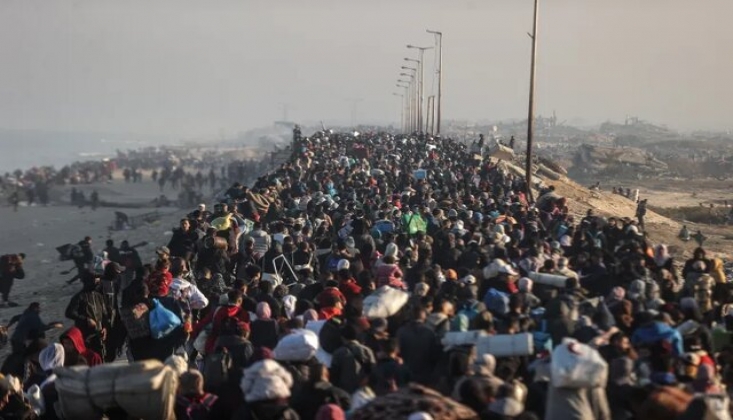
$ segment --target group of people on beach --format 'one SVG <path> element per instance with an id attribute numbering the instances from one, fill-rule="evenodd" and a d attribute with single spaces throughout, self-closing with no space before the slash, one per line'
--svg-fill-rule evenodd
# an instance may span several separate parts
<path id="1" fill-rule="evenodd" d="M 83 288 L 72 297 L 64 314 L 73 324 L 56 344 L 47 342 L 44 332 L 59 325 L 41 322 L 39 305 L 33 303 L 19 318 L 10 338 L 13 352 L 2 367 L 3 374 L 20 379 L 21 391 L 38 384 L 45 407 L 30 414 L 45 419 L 60 418 L 54 370 L 62 367 L 184 357 L 188 366 L 179 378 L 175 412 L 178 419 L 435 419 L 450 418 L 575 420 L 680 419 L 729 419 L 729 390 L 733 380 L 733 294 L 721 261 L 699 247 L 688 261 L 675 260 L 666 244 L 653 244 L 633 215 L 572 215 L 568 201 L 550 185 L 537 184 L 534 202 L 528 196 L 524 177 L 506 165 L 471 153 L 464 145 L 447 138 L 379 133 L 319 133 L 294 138 L 291 158 L 247 185 L 236 181 L 211 209 L 203 203 L 183 217 L 166 245 L 157 247 L 150 261 L 127 243 L 107 242 L 99 265 L 89 237 L 72 250 Z M 0 419 L 30 410 L 26 397 L 0 382 Z M 596 356 L 592 377 L 559 384 L 557 365 L 562 351 L 571 371 Z M 476 337 L 499 337 L 515 344 L 531 336 L 531 346 L 488 350 L 470 341 L 472 331 Z M 168 314 L 167 323 L 159 323 L 158 314 Z"/>

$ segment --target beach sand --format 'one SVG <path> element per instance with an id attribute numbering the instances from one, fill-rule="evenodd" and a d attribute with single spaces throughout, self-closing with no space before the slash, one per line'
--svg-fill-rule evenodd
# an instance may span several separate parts
<path id="1" fill-rule="evenodd" d="M 72 322 L 64 317 L 64 313 L 70 298 L 81 289 L 81 284 L 66 285 L 66 281 L 75 275 L 76 269 L 67 275 L 61 275 L 63 271 L 73 268 L 73 261 L 59 261 L 59 255 L 55 248 L 64 244 L 78 242 L 86 236 L 92 237 L 95 253 L 104 248 L 106 239 L 113 239 L 116 247 L 124 240 L 128 240 L 131 245 L 148 240 L 148 245 L 137 249 L 144 262 L 152 261 L 156 247 L 167 244 L 172 229 L 178 225 L 178 221 L 188 211 L 176 208 L 162 208 L 120 209 L 101 207 L 94 211 L 89 207 L 80 209 L 69 204 L 71 186 L 55 187 L 51 196 L 63 201 L 51 206 L 20 207 L 16 213 L 8 206 L 0 206 L 0 255 L 11 253 L 26 253 L 25 266 L 26 278 L 15 282 L 9 299 L 21 305 L 15 308 L 0 308 L 0 323 L 5 326 L 12 316 L 21 313 L 32 302 L 41 302 L 43 322 L 61 321 L 66 328 L 72 326 Z M 77 186 L 88 197 L 93 190 L 97 190 L 102 201 L 140 204 L 149 203 L 161 193 L 147 175 L 144 182 L 135 184 L 126 184 L 119 175 L 111 183 Z M 116 209 L 131 216 L 157 211 L 161 217 L 159 222 L 132 230 L 116 231 L 108 230 L 114 221 Z M 49 340 L 55 340 L 63 330 L 54 330 L 47 334 Z M 0 357 L 4 358 L 10 351 L 9 345 L 0 350 Z M 176 192 L 166 188 L 168 198 L 175 198 Z"/>

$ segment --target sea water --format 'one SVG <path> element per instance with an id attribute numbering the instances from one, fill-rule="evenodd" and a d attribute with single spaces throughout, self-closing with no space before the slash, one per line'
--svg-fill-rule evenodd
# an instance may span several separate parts
<path id="1" fill-rule="evenodd" d="M 39 166 L 54 166 L 58 168 L 76 161 L 93 160 L 116 157 L 118 150 L 124 151 L 145 147 L 148 143 L 134 139 L 116 138 L 104 135 L 83 133 L 66 133 L 30 131 L 0 130 L 0 175 L 18 169 L 24 170 Z"/>

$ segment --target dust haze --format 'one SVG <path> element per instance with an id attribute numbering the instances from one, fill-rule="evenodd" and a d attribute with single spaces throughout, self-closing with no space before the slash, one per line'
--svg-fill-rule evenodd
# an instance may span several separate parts
<path id="1" fill-rule="evenodd" d="M 444 118 L 464 121 L 526 117 L 532 0 L 461 1 L 407 0 L 340 1 L 336 0 L 142 1 L 80 1 L 8 0 L 0 3 L 0 129 L 128 133 L 160 139 L 219 138 L 285 118 L 296 121 L 348 121 L 351 117 L 350 99 L 359 99 L 357 117 L 362 122 L 399 123 L 399 99 L 391 95 L 404 57 L 414 55 L 405 44 L 432 45 L 434 40 L 424 29 L 440 29 L 444 34 Z M 637 0 L 595 1 L 545 0 L 540 5 L 537 112 L 545 116 L 555 111 L 560 119 L 588 125 L 632 115 L 679 129 L 729 129 L 733 127 L 733 87 L 727 77 L 733 73 L 733 32 L 728 21 L 733 14 L 733 2 L 726 0 L 687 1 L 673 0 Z M 436 87 L 429 70 L 426 74 L 427 95 Z"/>

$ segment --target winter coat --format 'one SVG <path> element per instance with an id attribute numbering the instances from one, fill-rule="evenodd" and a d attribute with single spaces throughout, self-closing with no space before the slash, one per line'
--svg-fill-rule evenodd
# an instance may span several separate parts
<path id="1" fill-rule="evenodd" d="M 630 420 L 634 418 L 631 403 L 631 398 L 635 388 L 631 385 L 627 384 L 618 385 L 612 383 L 608 385 L 607 392 L 607 397 L 613 420 Z"/>
<path id="2" fill-rule="evenodd" d="M 41 320 L 39 312 L 29 308 L 25 310 L 21 316 L 11 337 L 12 341 L 22 342 L 43 336 L 46 329 L 46 324 Z"/>
<path id="3" fill-rule="evenodd" d="M 187 336 L 182 325 L 166 336 L 158 339 L 151 338 L 152 336 L 141 337 L 136 339 L 129 339 L 128 346 L 135 361 L 150 359 L 155 359 L 163 362 L 177 350 L 180 346 L 184 344 Z M 184 314 L 179 302 L 172 298 L 166 297 L 154 298 L 164 307 L 178 316 L 183 322 Z M 153 307 L 152 298 L 144 302 L 151 310 Z"/>
<path id="4" fill-rule="evenodd" d="M 208 335 L 205 346 L 206 353 L 212 353 L 215 349 L 215 345 L 223 323 L 228 318 L 237 318 L 240 322 L 250 323 L 249 313 L 238 306 L 223 306 L 219 307 L 215 310 L 210 311 L 204 318 L 194 325 L 192 337 L 197 337 L 207 326 L 211 325 L 211 330 Z"/>
<path id="5" fill-rule="evenodd" d="M 221 348 L 226 348 L 232 360 L 232 369 L 241 370 L 248 366 L 254 352 L 254 348 L 251 342 L 240 336 L 228 335 L 219 336 L 215 343 L 214 347 L 218 349 Z"/>
<path id="6" fill-rule="evenodd" d="M 14 279 L 25 279 L 25 273 L 22 265 L 14 265 L 12 266 L 4 266 L 0 268 L 0 281 L 7 283 L 12 283 Z"/>
<path id="7" fill-rule="evenodd" d="M 582 389 L 558 388 L 550 386 L 548 393 L 547 403 L 546 407 L 545 420 L 611 420 L 611 414 L 606 395 L 605 389 L 598 387 L 592 389 L 580 388 Z"/>
<path id="8" fill-rule="evenodd" d="M 400 289 L 405 289 L 406 287 L 403 282 L 403 274 L 398 265 L 396 264 L 381 264 L 376 270 L 376 279 L 377 287 L 385 286 L 385 285 Z"/>
<path id="9" fill-rule="evenodd" d="M 77 327 L 72 327 L 63 334 L 60 339 L 68 338 L 72 343 L 79 356 L 81 356 L 86 362 L 87 366 L 96 366 L 103 363 L 101 356 L 92 350 L 87 349 L 82 333 Z"/>
<path id="10" fill-rule="evenodd" d="M 66 317 L 74 321 L 74 325 L 81 330 L 84 335 L 88 336 L 100 329 L 108 326 L 111 320 L 111 310 L 103 294 L 94 289 L 86 289 L 79 292 L 71 298 L 65 312 Z M 97 325 L 96 329 L 89 326 L 88 321 L 90 320 L 95 321 Z"/>
<path id="11" fill-rule="evenodd" d="M 196 270 L 200 272 L 204 268 L 208 268 L 214 274 L 218 273 L 226 277 L 229 272 L 228 267 L 230 263 L 230 260 L 227 254 L 226 250 L 222 250 L 213 248 L 199 250 L 198 257 L 196 264 Z"/>
<path id="12" fill-rule="evenodd" d="M 301 418 L 294 410 L 287 405 L 276 401 L 261 401 L 243 406 L 232 419 L 239 420 L 300 420 Z"/>
<path id="13" fill-rule="evenodd" d="M 330 377 L 334 384 L 348 392 L 352 393 L 358 389 L 365 372 L 369 372 L 376 363 L 375 357 L 371 350 L 355 341 L 346 343 L 336 350 L 333 354 L 330 371 Z"/>
<path id="14" fill-rule="evenodd" d="M 348 278 L 350 279 L 340 281 L 338 288 L 341 293 L 345 296 L 348 301 L 350 301 L 355 297 L 361 294 L 362 289 L 356 282 L 353 278 Z"/>
<path id="15" fill-rule="evenodd" d="M 254 252 L 263 255 L 270 249 L 271 242 L 271 238 L 268 233 L 260 229 L 251 232 L 249 235 L 250 238 L 254 239 Z"/>
<path id="16" fill-rule="evenodd" d="M 564 337 L 572 336 L 575 330 L 578 317 L 577 309 L 579 305 L 577 296 L 571 294 L 562 294 L 548 302 L 544 317 L 548 322 L 548 329 L 554 343 L 560 343 Z"/>
<path id="17" fill-rule="evenodd" d="M 426 320 L 426 325 L 433 329 L 438 337 L 441 338 L 448 332 L 450 331 L 450 320 L 448 316 L 442 313 L 434 312 L 429 315 Z"/>
<path id="18" fill-rule="evenodd" d="M 415 321 L 411 321 L 400 328 L 397 332 L 397 337 L 401 354 L 410 373 L 411 378 L 420 383 L 425 384 L 429 384 L 435 366 L 440 357 L 442 347 L 434 331 L 422 322 Z"/>
<path id="19" fill-rule="evenodd" d="M 169 248 L 171 256 L 185 258 L 189 256 L 188 254 L 192 254 L 196 252 L 196 245 L 199 239 L 198 235 L 195 230 L 190 229 L 187 231 L 183 231 L 180 229 L 175 229 L 171 238 L 167 246 Z"/>
<path id="20" fill-rule="evenodd" d="M 251 323 L 250 327 L 251 329 L 251 340 L 254 347 L 266 347 L 270 349 L 274 349 L 278 341 L 279 328 L 277 322 L 273 319 L 257 319 Z"/>
<path id="21" fill-rule="evenodd" d="M 318 411 L 320 407 L 326 404 L 336 404 L 345 411 L 349 411 L 351 404 L 351 398 L 350 394 L 328 382 L 320 381 L 321 382 L 312 383 L 305 386 L 298 397 L 293 396 L 292 403 L 293 409 L 296 410 L 303 419 L 315 419 Z"/>
<path id="22" fill-rule="evenodd" d="M 383 358 L 378 360 L 374 368 L 371 373 L 370 383 L 377 395 L 383 395 L 393 391 L 391 387 L 401 388 L 408 385 L 410 381 L 410 375 L 409 371 L 405 365 L 392 358 Z"/>
<path id="23" fill-rule="evenodd" d="M 299 269 L 303 269 L 307 266 L 311 266 L 311 272 L 316 273 L 320 271 L 318 258 L 315 257 L 314 252 L 309 252 L 297 250 L 291 254 L 290 258 L 291 266 L 295 272 L 299 271 Z"/>

